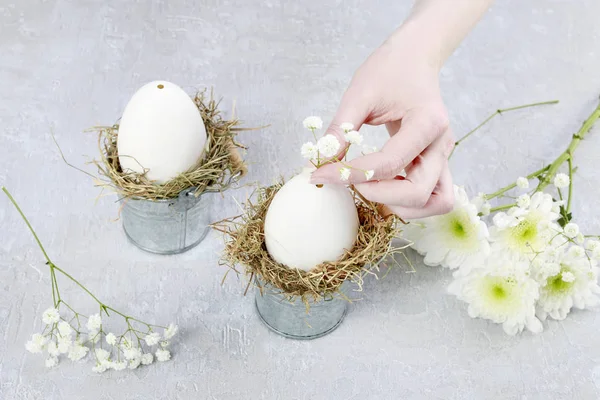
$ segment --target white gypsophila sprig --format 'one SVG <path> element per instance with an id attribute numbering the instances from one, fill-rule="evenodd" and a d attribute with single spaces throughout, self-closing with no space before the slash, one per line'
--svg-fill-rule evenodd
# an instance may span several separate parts
<path id="1" fill-rule="evenodd" d="M 318 158 L 318 149 L 317 145 L 311 142 L 307 142 L 302 145 L 301 149 L 301 153 L 302 157 L 310 160 L 314 160 Z"/>
<path id="2" fill-rule="evenodd" d="M 521 189 L 528 189 L 529 187 L 529 181 L 527 178 L 523 177 L 519 177 L 516 182 L 516 186 Z"/>
<path id="3" fill-rule="evenodd" d="M 328 134 L 319 139 L 317 143 L 318 150 L 320 154 L 325 157 L 332 157 L 336 155 L 339 151 L 341 146 L 339 141 L 334 135 Z"/>
<path id="4" fill-rule="evenodd" d="M 352 131 L 345 133 L 344 137 L 347 142 L 354 145 L 361 145 L 363 141 L 363 136 L 357 131 L 352 130 Z"/>
<path id="5" fill-rule="evenodd" d="M 570 180 L 569 176 L 563 173 L 558 173 L 554 178 L 554 179 L 553 183 L 556 188 L 560 189 L 569 186 L 570 182 Z"/>
<path id="6" fill-rule="evenodd" d="M 303 126 L 307 129 L 313 131 L 315 130 L 322 129 L 323 123 L 322 119 L 320 117 L 316 116 L 310 116 L 306 118 L 305 118 L 303 122 Z"/>

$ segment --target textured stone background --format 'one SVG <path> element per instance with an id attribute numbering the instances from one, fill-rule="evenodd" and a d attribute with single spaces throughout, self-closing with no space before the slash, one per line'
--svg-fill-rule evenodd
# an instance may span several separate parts
<path id="1" fill-rule="evenodd" d="M 232 277 L 221 287 L 224 269 L 216 265 L 223 242 L 214 232 L 196 249 L 180 256 L 162 257 L 144 253 L 128 244 L 118 222 L 114 195 L 100 198 L 88 177 L 64 165 L 49 135 L 54 132 L 70 162 L 80 165 L 96 154 L 96 138 L 83 129 L 115 121 L 135 89 L 151 79 L 167 79 L 187 88 L 214 86 L 229 111 L 234 101 L 239 115 L 249 127 L 271 123 L 271 128 L 242 134 L 240 140 L 249 146 L 250 173 L 246 182 L 270 183 L 278 174 L 290 174 L 302 164 L 297 149 L 306 137 L 299 125 L 304 116 L 315 113 L 330 119 L 355 67 L 406 17 L 410 3 L 387 0 L 311 0 L 291 3 L 278 0 L 150 0 L 0 0 L 0 181 L 17 197 L 56 263 L 76 275 L 108 303 L 159 323 L 174 320 L 183 330 L 174 347 L 174 361 L 138 370 L 95 375 L 89 363 L 82 366 L 66 362 L 56 369 L 46 370 L 40 357 L 25 353 L 24 342 L 40 325 L 39 314 L 51 303 L 49 277 L 42 257 L 22 221 L 3 195 L 0 201 L 0 399 L 578 399 L 595 399 L 600 395 L 600 318 L 595 312 L 575 312 L 563 323 L 548 322 L 542 334 L 506 337 L 499 326 L 468 318 L 465 306 L 445 293 L 449 273 L 420 265 L 413 274 L 396 268 L 382 281 L 369 280 L 363 300 L 356 303 L 343 325 L 330 336 L 311 342 L 290 341 L 270 333 L 255 316 L 251 297 L 241 297 L 243 283 Z M 442 70 L 442 89 L 457 136 L 469 130 L 496 108 L 558 98 L 560 105 L 510 113 L 498 118 L 458 150 L 451 164 L 455 178 L 472 192 L 491 191 L 555 157 L 596 104 L 600 89 L 600 3 L 596 0 L 507 0 L 498 2 Z M 583 228 L 599 232 L 600 222 L 596 209 L 600 192 L 597 169 L 600 126 L 577 152 L 575 215 Z M 233 198 L 244 199 L 248 188 L 229 193 L 214 211 L 216 219 L 238 212 Z M 381 129 L 366 128 L 370 143 L 381 145 L 386 137 Z M 63 297 L 83 298 L 77 289 L 62 281 Z"/>

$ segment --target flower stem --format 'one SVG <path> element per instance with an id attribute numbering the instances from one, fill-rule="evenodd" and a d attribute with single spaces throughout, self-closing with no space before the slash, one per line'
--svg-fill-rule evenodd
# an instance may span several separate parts
<path id="1" fill-rule="evenodd" d="M 568 199 L 567 202 L 566 214 L 568 215 L 571 209 L 572 202 L 573 186 L 573 171 L 572 154 L 570 154 L 568 159 L 569 177 Z"/>
<path id="2" fill-rule="evenodd" d="M 501 109 L 497 110 L 488 117 L 480 124 L 465 135 L 462 138 L 455 142 L 455 147 L 452 152 L 449 158 L 453 155 L 455 148 L 466 139 L 478 130 L 496 116 L 501 114 L 504 112 L 512 111 L 521 109 L 526 108 L 544 105 L 555 104 L 559 103 L 558 99 L 549 101 L 534 103 L 513 107 Z"/>
<path id="3" fill-rule="evenodd" d="M 509 209 L 517 205 L 514 203 L 509 203 L 511 204 L 507 204 L 491 208 L 490 210 L 490 214 L 491 213 L 504 210 Z"/>
<path id="4" fill-rule="evenodd" d="M 513 182 L 513 183 L 496 191 L 496 192 L 489 194 L 485 196 L 487 200 L 490 200 L 499 196 L 512 189 L 516 187 L 516 182 Z M 537 177 L 541 175 L 550 168 L 550 165 L 547 166 L 528 175 L 527 174 L 527 179 L 532 179 Z"/>

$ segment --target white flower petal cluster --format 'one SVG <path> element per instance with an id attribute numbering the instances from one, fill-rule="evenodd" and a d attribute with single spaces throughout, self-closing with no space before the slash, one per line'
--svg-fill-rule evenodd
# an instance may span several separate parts
<path id="1" fill-rule="evenodd" d="M 563 173 L 558 173 L 554 178 L 554 179 L 553 183 L 555 187 L 559 189 L 564 188 L 569 186 L 570 182 L 570 180 L 569 176 Z"/>
<path id="2" fill-rule="evenodd" d="M 302 145 L 301 149 L 301 153 L 302 157 L 311 160 L 317 159 L 318 157 L 318 146 L 311 142 L 307 142 Z"/>
<path id="3" fill-rule="evenodd" d="M 340 129 L 345 133 L 347 133 L 355 129 L 353 124 L 349 122 L 345 122 L 345 123 L 340 124 Z"/>
<path id="4" fill-rule="evenodd" d="M 50 308 L 46 310 L 45 310 L 42 315 L 42 320 L 45 324 L 49 325 L 60 322 L 60 316 L 59 311 L 55 308 Z"/>
<path id="5" fill-rule="evenodd" d="M 328 134 L 318 140 L 317 144 L 318 150 L 321 155 L 325 157 L 332 157 L 338 154 L 341 146 L 339 141 L 334 135 Z"/>
<path id="6" fill-rule="evenodd" d="M 321 118 L 317 116 L 310 116 L 306 118 L 305 118 L 303 122 L 303 125 L 306 129 L 313 130 L 321 129 L 323 125 L 323 122 Z"/>
<path id="7" fill-rule="evenodd" d="M 519 177 L 516 182 L 516 186 L 521 189 L 528 189 L 529 187 L 529 181 L 527 178 L 523 177 Z"/>
<path id="8" fill-rule="evenodd" d="M 340 179 L 343 181 L 348 181 L 349 178 L 351 174 L 351 170 L 349 168 L 345 167 L 344 167 L 340 169 Z"/>
<path id="9" fill-rule="evenodd" d="M 363 141 L 363 137 L 358 131 L 352 130 L 346 133 L 345 133 L 344 137 L 348 143 L 356 145 L 361 145 Z"/>

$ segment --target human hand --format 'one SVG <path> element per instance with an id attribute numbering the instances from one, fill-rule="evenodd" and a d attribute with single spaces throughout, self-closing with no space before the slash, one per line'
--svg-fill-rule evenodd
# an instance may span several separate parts
<path id="1" fill-rule="evenodd" d="M 339 108 L 326 133 L 336 135 L 341 142 L 346 143 L 339 125 L 345 122 L 351 122 L 357 131 L 364 124 L 386 126 L 390 138 L 380 150 L 344 163 L 352 172 L 347 182 L 355 184 L 356 189 L 367 199 L 387 205 L 391 211 L 403 218 L 418 218 L 450 212 L 453 205 L 453 188 L 451 175 L 448 166 L 448 158 L 455 143 L 448 121 L 447 112 L 440 95 L 438 75 L 440 67 L 435 58 L 421 49 L 419 42 L 402 30 L 377 49 L 357 71 L 343 97 Z M 341 183 L 340 170 L 343 166 L 337 162 L 322 166 L 313 173 L 311 182 L 316 184 L 331 183 Z M 367 182 L 364 171 L 374 170 L 374 177 Z M 400 176 L 404 170 L 406 177 Z"/>

